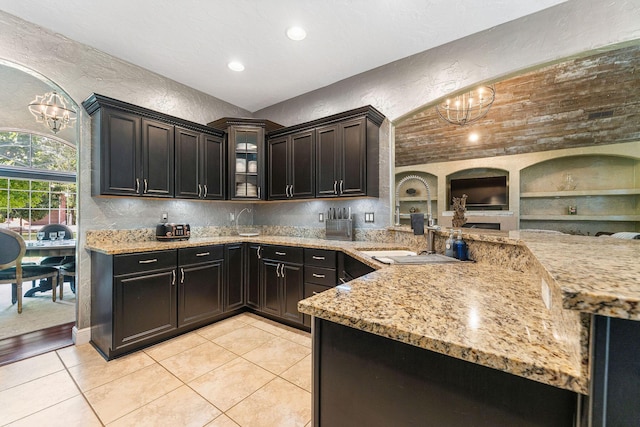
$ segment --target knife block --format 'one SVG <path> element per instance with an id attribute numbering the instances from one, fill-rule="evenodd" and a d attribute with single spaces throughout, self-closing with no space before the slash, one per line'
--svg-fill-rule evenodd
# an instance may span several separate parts
<path id="1" fill-rule="evenodd" d="M 351 219 L 328 219 L 325 221 L 326 227 L 326 239 L 333 240 L 354 240 L 353 225 L 353 218 Z"/>

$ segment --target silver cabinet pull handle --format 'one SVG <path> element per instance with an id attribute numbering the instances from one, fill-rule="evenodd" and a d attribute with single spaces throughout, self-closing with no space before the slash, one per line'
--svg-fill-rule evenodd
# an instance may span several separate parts
<path id="1" fill-rule="evenodd" d="M 258 246 L 257 251 L 257 258 L 260 259 L 261 259 L 261 253 L 262 247 L 260 246 Z"/>
<path id="2" fill-rule="evenodd" d="M 319 274 L 313 273 L 313 277 L 318 278 L 324 278 L 327 277 L 323 274 Z"/>
<path id="3" fill-rule="evenodd" d="M 337 189 L 337 183 L 339 182 L 335 181 L 334 182 L 334 194 L 338 194 Z"/>
<path id="4" fill-rule="evenodd" d="M 284 252 L 280 252 L 276 251 L 275 254 L 281 256 L 286 256 L 286 253 Z"/>
<path id="5" fill-rule="evenodd" d="M 344 185 L 342 184 L 344 184 L 343 180 L 340 180 L 340 194 L 343 194 L 344 190 Z"/>
<path id="6" fill-rule="evenodd" d="M 281 264 L 281 277 L 283 277 L 284 279 L 285 275 L 285 265 L 283 264 Z"/>
<path id="7" fill-rule="evenodd" d="M 312 294 L 315 295 L 319 294 L 320 293 L 316 291 L 312 291 Z"/>
<path id="8" fill-rule="evenodd" d="M 207 197 L 208 189 L 206 183 L 204 186 L 204 194 L 203 198 L 206 198 Z"/>
<path id="9" fill-rule="evenodd" d="M 343 279 L 345 278 L 339 278 L 339 281 L 343 284 L 348 283 Z"/>
<path id="10" fill-rule="evenodd" d="M 183 284 L 184 282 L 185 275 L 184 270 L 184 268 L 181 268 L 181 282 L 179 283 Z"/>
<path id="11" fill-rule="evenodd" d="M 139 264 L 148 264 L 157 262 L 157 259 L 151 259 L 147 260 L 138 260 Z"/>
<path id="12" fill-rule="evenodd" d="M 258 199 L 261 199 L 261 188 L 262 187 L 258 186 L 258 192 L 257 190 Z"/>
<path id="13" fill-rule="evenodd" d="M 136 178 L 136 182 L 135 193 L 139 193 L 140 187 L 140 182 L 139 178 Z"/>
<path id="14" fill-rule="evenodd" d="M 202 252 L 204 253 L 199 253 L 195 255 L 198 257 L 206 256 L 210 255 L 210 252 Z"/>
<path id="15" fill-rule="evenodd" d="M 202 198 L 202 194 L 201 196 L 202 191 L 201 184 L 198 184 L 198 198 Z"/>
<path id="16" fill-rule="evenodd" d="M 290 197 L 289 190 L 290 186 L 288 185 L 286 185 L 285 190 L 285 194 L 288 199 Z"/>
<path id="17" fill-rule="evenodd" d="M 280 274 L 279 269 L 281 264 L 277 264 L 276 267 L 276 274 L 278 278 L 281 277 Z"/>
<path id="18" fill-rule="evenodd" d="M 175 285 L 176 281 L 176 272 L 174 269 L 172 272 L 172 286 Z"/>
<path id="19" fill-rule="evenodd" d="M 144 193 L 146 194 L 148 191 L 148 181 L 146 178 L 142 181 L 144 181 Z"/>
<path id="20" fill-rule="evenodd" d="M 312 259 L 317 260 L 325 260 L 325 257 L 323 256 L 312 256 Z"/>

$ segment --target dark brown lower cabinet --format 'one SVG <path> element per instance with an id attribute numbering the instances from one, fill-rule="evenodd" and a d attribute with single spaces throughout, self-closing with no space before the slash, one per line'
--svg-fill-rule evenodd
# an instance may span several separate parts
<path id="1" fill-rule="evenodd" d="M 178 328 L 198 324 L 202 324 L 215 318 L 223 313 L 224 255 L 224 249 L 222 245 L 193 248 L 178 249 L 178 268 L 179 282 L 178 305 Z"/>
<path id="2" fill-rule="evenodd" d="M 261 265 L 262 299 L 261 311 L 267 314 L 278 317 L 287 321 L 299 324 L 303 324 L 303 315 L 297 309 L 297 304 L 303 297 L 303 265 L 296 263 L 289 263 L 276 260 L 264 259 Z"/>
<path id="3" fill-rule="evenodd" d="M 106 255 L 92 251 L 92 279 L 91 340 L 95 347 L 108 359 L 134 350 L 147 344 L 158 341 L 177 332 L 177 296 L 176 275 L 177 253 L 173 250 L 126 255 Z"/>
<path id="4" fill-rule="evenodd" d="M 224 307 L 224 311 L 227 312 L 243 308 L 245 305 L 245 291 L 244 287 L 245 279 L 245 262 L 247 246 L 242 242 L 237 244 L 229 244 L 225 245 L 225 252 L 224 256 L 225 264 L 225 272 Z"/>

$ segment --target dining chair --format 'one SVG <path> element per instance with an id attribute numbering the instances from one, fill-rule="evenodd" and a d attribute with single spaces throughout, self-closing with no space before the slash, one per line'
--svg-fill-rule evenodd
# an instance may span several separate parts
<path id="1" fill-rule="evenodd" d="M 0 284 L 11 284 L 14 297 L 12 295 L 12 304 L 17 301 L 18 305 L 17 307 L 18 313 L 22 313 L 22 285 L 23 281 L 31 281 L 46 278 L 51 278 L 52 282 L 52 299 L 56 302 L 56 290 L 58 283 L 58 270 L 53 267 L 34 265 L 22 265 L 21 261 L 25 254 L 26 250 L 25 242 L 21 235 L 10 230 L 0 228 Z"/>

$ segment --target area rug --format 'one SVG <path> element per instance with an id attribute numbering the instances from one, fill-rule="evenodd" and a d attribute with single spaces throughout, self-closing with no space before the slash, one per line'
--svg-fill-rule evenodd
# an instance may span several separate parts
<path id="1" fill-rule="evenodd" d="M 11 284 L 0 284 L 0 339 L 6 338 L 66 323 L 75 321 L 75 309 L 76 299 L 68 283 L 64 283 L 64 300 L 58 299 L 53 303 L 51 292 L 37 293 L 32 297 L 23 297 L 23 309 L 21 314 L 17 314 L 17 304 L 11 304 Z M 23 293 L 29 289 L 29 284 L 24 284 Z"/>

